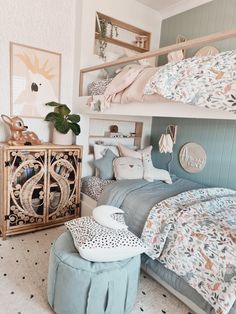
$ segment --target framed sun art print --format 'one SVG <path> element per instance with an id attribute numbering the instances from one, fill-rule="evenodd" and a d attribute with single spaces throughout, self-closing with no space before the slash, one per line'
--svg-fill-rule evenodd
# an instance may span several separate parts
<path id="1" fill-rule="evenodd" d="M 13 116 L 17 115 L 30 118 L 40 118 L 45 117 L 50 110 L 45 104 L 46 103 L 52 101 L 60 102 L 61 60 L 61 54 L 16 43 L 10 43 L 10 87 L 11 115 Z"/>

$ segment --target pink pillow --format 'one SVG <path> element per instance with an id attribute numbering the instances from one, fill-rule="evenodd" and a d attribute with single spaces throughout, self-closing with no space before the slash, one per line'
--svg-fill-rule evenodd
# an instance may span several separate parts
<path id="1" fill-rule="evenodd" d="M 143 158 L 143 154 L 148 154 L 151 160 L 151 152 L 153 147 L 151 146 L 149 146 L 141 150 L 136 151 L 129 148 L 121 144 L 118 144 L 118 148 L 120 153 L 120 156 L 125 157 L 129 157 L 134 158 L 141 159 Z"/>

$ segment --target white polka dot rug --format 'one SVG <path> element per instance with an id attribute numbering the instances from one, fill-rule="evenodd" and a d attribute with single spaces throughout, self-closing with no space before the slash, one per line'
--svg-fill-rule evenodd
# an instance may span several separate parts
<path id="1" fill-rule="evenodd" d="M 31 233 L 9 237 L 4 242 L 0 237 L 0 314 L 52 314 L 53 312 L 47 302 L 47 276 L 50 248 L 54 240 L 65 230 L 64 226 Z M 181 302 L 148 276 L 142 272 L 140 279 L 139 291 L 136 304 L 132 314 L 138 314 L 142 313 L 151 314 L 188 314 L 192 312 Z"/>

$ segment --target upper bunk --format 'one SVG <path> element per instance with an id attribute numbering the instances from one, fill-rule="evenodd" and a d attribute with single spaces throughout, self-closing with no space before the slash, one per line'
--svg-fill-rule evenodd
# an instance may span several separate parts
<path id="1" fill-rule="evenodd" d="M 204 70 L 204 64 L 208 62 L 211 58 L 217 66 L 217 69 L 210 68 L 215 80 L 217 79 L 217 84 L 212 84 L 217 88 L 216 93 L 221 94 L 219 82 L 224 90 L 223 94 L 227 93 L 227 97 L 231 97 L 233 99 L 228 99 L 227 108 L 224 104 L 224 98 L 221 103 L 218 107 L 214 104 L 214 95 L 210 95 L 213 103 L 212 107 L 217 107 L 214 110 L 204 107 L 210 107 L 202 102 L 200 106 L 196 106 L 193 102 L 189 103 L 185 103 L 179 100 L 167 98 L 162 95 L 154 95 L 157 97 L 146 97 L 141 98 L 135 97 L 132 99 L 128 97 L 122 97 L 126 101 L 121 100 L 116 97 L 110 97 L 114 91 L 120 83 L 127 80 L 126 77 L 131 75 L 136 71 L 137 77 L 148 77 L 149 83 L 149 88 L 153 83 L 153 79 L 150 83 L 151 78 L 155 76 L 154 72 L 160 72 L 161 67 L 155 69 L 151 68 L 145 64 L 146 60 L 175 52 L 183 51 L 190 48 L 202 46 L 215 42 L 231 38 L 236 37 L 236 29 L 231 29 L 223 32 L 217 33 L 161 48 L 148 52 L 137 54 L 110 62 L 105 63 L 81 69 L 80 73 L 79 102 L 79 107 L 78 109 L 80 113 L 102 115 L 112 115 L 135 116 L 196 118 L 207 119 L 217 119 L 236 120 L 236 52 L 223 52 L 212 57 L 194 58 L 190 58 L 167 64 L 168 70 L 177 75 L 181 75 L 181 69 L 180 64 L 183 68 L 187 64 L 186 68 L 193 64 L 199 67 L 198 72 L 208 73 L 209 69 Z M 121 71 L 110 83 L 105 91 L 105 95 L 88 96 L 83 96 L 86 90 L 88 81 L 85 77 L 86 73 L 92 81 L 93 73 L 106 68 L 125 65 L 126 69 Z M 137 71 L 127 67 L 127 65 L 141 60 L 145 60 Z M 165 87 L 165 81 L 162 78 L 169 75 L 162 71 L 161 76 L 157 73 L 155 79 L 158 80 L 163 80 L 162 87 L 168 92 L 168 87 Z M 134 82 L 135 87 L 131 94 L 140 94 L 140 85 Z M 221 69 L 226 66 L 228 66 L 227 72 L 224 77 L 224 70 Z M 153 73 L 149 78 L 143 71 Z M 113 100 L 107 106 L 107 99 Z M 229 85 L 233 85 L 234 89 L 230 90 Z M 131 86 L 128 81 L 128 84 L 124 89 Z M 186 75 L 187 71 L 186 69 L 182 72 Z M 183 95 L 187 92 L 183 88 Z M 209 82 L 203 84 L 209 85 Z M 219 102 L 221 95 L 218 100 Z"/>

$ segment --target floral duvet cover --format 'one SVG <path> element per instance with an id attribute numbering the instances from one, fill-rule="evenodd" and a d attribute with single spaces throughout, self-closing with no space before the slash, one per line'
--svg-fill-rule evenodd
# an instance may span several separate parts
<path id="1" fill-rule="evenodd" d="M 151 258 L 159 260 L 167 268 L 173 271 L 184 279 L 200 294 L 211 304 L 217 314 L 227 314 L 236 300 L 236 191 L 220 188 L 211 188 L 209 189 L 202 189 L 185 192 L 156 204 L 151 210 L 145 225 L 142 235 L 142 239 L 149 248 L 147 253 Z"/>
<path id="2" fill-rule="evenodd" d="M 236 113 L 236 51 L 227 51 L 214 56 L 196 57 L 185 59 L 175 63 L 171 62 L 159 68 L 156 73 L 146 84 L 144 90 L 144 95 L 151 95 L 158 94 L 168 99 L 185 103 L 189 103 L 198 106 L 213 109 L 217 109 L 226 111 Z"/>

